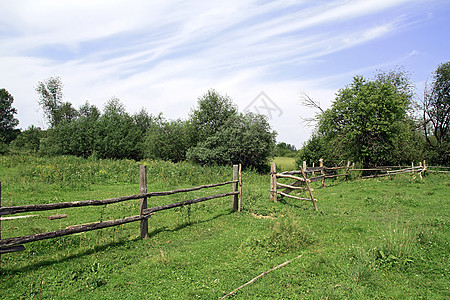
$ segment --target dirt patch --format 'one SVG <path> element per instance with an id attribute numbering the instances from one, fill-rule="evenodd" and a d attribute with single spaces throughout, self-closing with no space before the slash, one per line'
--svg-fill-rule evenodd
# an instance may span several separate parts
<path id="1" fill-rule="evenodd" d="M 267 216 L 266 216 L 253 213 L 251 213 L 253 217 L 257 218 L 258 219 L 275 219 L 277 218 L 271 215 Z"/>

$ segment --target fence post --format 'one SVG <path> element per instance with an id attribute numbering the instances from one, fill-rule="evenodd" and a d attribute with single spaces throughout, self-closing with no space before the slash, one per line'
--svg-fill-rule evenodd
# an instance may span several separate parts
<path id="1" fill-rule="evenodd" d="M 270 171 L 271 177 L 271 181 L 270 194 L 270 198 L 271 202 L 277 202 L 277 191 L 276 170 L 276 163 L 272 163 L 271 166 L 271 173 Z"/>
<path id="2" fill-rule="evenodd" d="M 147 193 L 147 169 L 145 165 L 141 165 L 139 169 L 140 179 L 140 194 L 142 194 Z M 142 239 L 148 238 L 148 219 L 145 218 L 140 221 L 140 235 Z M 145 198 L 140 199 L 140 214 L 142 217 L 144 209 L 147 209 L 147 197 L 143 197 Z"/>
<path id="3" fill-rule="evenodd" d="M 321 174 L 323 176 L 322 181 L 322 187 L 325 187 L 325 172 L 324 167 L 323 160 L 322 158 L 318 161 L 320 162 Z"/>
<path id="4" fill-rule="evenodd" d="M 0 207 L 2 207 L 2 184 L 0 181 Z M 2 220 L 0 216 L 0 241 L 2 238 Z M 0 265 L 1 267 L 2 259 L 2 255 L 0 252 Z"/>
<path id="5" fill-rule="evenodd" d="M 241 211 L 242 190 L 242 164 L 239 164 L 239 194 L 238 213 L 239 212 Z"/>
<path id="6" fill-rule="evenodd" d="M 237 194 L 232 195 L 233 211 L 237 211 L 240 210 L 239 205 L 239 165 L 233 165 L 233 181 L 237 181 L 232 183 L 233 192 L 237 192 Z"/>

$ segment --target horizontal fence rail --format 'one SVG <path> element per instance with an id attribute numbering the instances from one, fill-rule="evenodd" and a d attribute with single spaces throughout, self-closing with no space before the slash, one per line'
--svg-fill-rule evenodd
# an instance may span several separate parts
<path id="1" fill-rule="evenodd" d="M 18 206 L 0 207 L 0 215 L 8 215 L 27 212 L 38 211 L 52 210 L 76 207 L 105 205 L 108 204 L 117 203 L 130 200 L 139 199 L 147 197 L 163 196 L 186 192 L 194 191 L 202 189 L 216 187 L 238 182 L 235 180 L 225 182 L 200 186 L 192 188 L 186 188 L 163 192 L 153 192 L 126 196 L 107 199 L 101 200 L 90 200 L 56 203 L 44 204 L 28 205 Z"/>
<path id="2" fill-rule="evenodd" d="M 169 191 L 157 192 L 147 192 L 146 173 L 146 166 L 140 166 L 140 194 L 99 200 L 90 200 L 56 203 L 17 206 L 0 207 L 0 215 L 0 216 L 35 211 L 43 211 L 77 207 L 104 205 L 122 202 L 124 201 L 140 199 L 140 214 L 126 218 L 80 225 L 70 226 L 65 229 L 54 231 L 34 234 L 25 236 L 1 239 L 1 217 L 0 220 L 0 254 L 26 250 L 23 244 L 46 239 L 61 237 L 67 235 L 105 228 L 138 221 L 141 221 L 140 229 L 142 238 L 148 237 L 148 226 L 147 219 L 156 212 L 186 205 L 192 204 L 223 197 L 232 196 L 233 211 L 240 211 L 240 206 L 242 186 L 241 173 L 241 166 L 233 165 L 233 180 L 224 182 L 188 188 L 177 189 Z M 146 198 L 164 196 L 194 191 L 227 185 L 232 183 L 232 192 L 217 194 L 190 200 L 173 203 L 155 207 L 147 208 Z M 1 206 L 1 182 L 0 184 L 0 206 Z"/>
<path id="3" fill-rule="evenodd" d="M 315 210 L 317 210 L 316 199 L 314 199 L 311 188 L 310 189 L 309 183 L 312 181 L 306 177 L 306 174 L 302 168 L 300 171 L 288 171 L 280 173 L 276 173 L 276 163 L 271 163 L 271 182 L 270 197 L 272 202 L 277 202 L 277 195 L 298 200 L 307 201 L 312 201 Z M 309 193 L 310 198 L 299 197 L 289 194 L 293 191 L 297 191 L 300 190 Z M 279 178 L 292 179 L 296 181 L 290 184 L 281 183 L 276 180 Z M 278 187 L 285 189 L 282 191 L 278 191 Z M 295 175 L 300 175 L 303 177 L 295 176 Z"/>

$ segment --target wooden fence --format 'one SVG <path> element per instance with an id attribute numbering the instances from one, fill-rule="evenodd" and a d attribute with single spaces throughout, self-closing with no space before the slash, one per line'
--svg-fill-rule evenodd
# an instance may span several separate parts
<path id="1" fill-rule="evenodd" d="M 286 197 L 306 201 L 312 201 L 314 207 L 317 211 L 316 199 L 313 198 L 312 190 L 308 184 L 312 181 L 307 178 L 303 168 L 300 167 L 300 171 L 288 171 L 281 173 L 277 173 L 276 168 L 276 163 L 271 163 L 271 188 L 270 193 L 271 201 L 276 202 L 278 198 L 277 195 L 279 195 L 282 197 Z M 293 191 L 298 191 L 298 189 L 309 193 L 310 198 L 304 198 L 295 196 L 289 194 Z M 289 184 L 282 183 L 277 180 L 277 178 L 281 178 L 294 179 L 294 182 Z M 285 189 L 282 191 L 278 191 L 278 186 Z M 295 176 L 297 175 L 301 175 L 303 177 Z"/>
<path id="2" fill-rule="evenodd" d="M 322 182 L 322 187 L 326 186 L 324 180 L 344 176 L 349 176 L 351 172 L 356 172 L 367 173 L 359 178 L 364 179 L 396 175 L 400 174 L 409 173 L 422 177 L 425 172 L 441 172 L 443 171 L 430 170 L 428 165 L 426 165 L 426 161 L 420 162 L 417 164 L 412 163 L 411 166 L 380 166 L 369 168 L 355 168 L 355 164 L 348 161 L 345 166 L 328 167 L 323 164 L 323 160 L 319 159 L 319 167 L 309 167 L 306 166 L 306 162 L 303 162 L 303 170 L 305 171 L 306 175 L 311 182 L 320 181 Z M 321 176 L 314 176 L 319 172 Z M 434 168 L 442 168 L 440 167 L 431 167 Z M 307 175 L 311 173 L 311 177 Z"/>
<path id="3" fill-rule="evenodd" d="M 417 165 L 411 164 L 411 166 L 383 166 L 365 169 L 355 168 L 355 165 L 348 161 L 345 166 L 328 167 L 323 164 L 323 159 L 320 159 L 318 168 L 314 163 L 312 167 L 308 167 L 305 160 L 299 171 L 288 171 L 277 174 L 275 162 L 271 166 L 271 181 L 270 198 L 272 202 L 277 202 L 277 195 L 283 197 L 287 197 L 299 200 L 312 201 L 315 209 L 317 210 L 316 201 L 312 193 L 313 189 L 309 185 L 309 183 L 321 181 L 321 187 L 325 187 L 325 180 L 344 176 L 347 178 L 351 172 L 357 172 L 372 173 L 368 175 L 361 176 L 362 179 L 389 176 L 406 173 L 410 173 L 421 178 L 425 172 L 431 172 L 450 173 L 450 167 L 430 167 L 426 165 L 426 161 L 421 162 Z M 288 194 L 295 190 L 301 190 L 309 192 L 310 198 L 304 198 L 295 196 Z M 295 179 L 295 182 L 288 184 L 280 183 L 276 178 L 286 178 Z M 278 188 L 284 188 L 284 191 L 279 191 Z M 301 177 L 293 175 L 301 175 Z"/>
<path id="4" fill-rule="evenodd" d="M 49 232 L 35 234 L 5 239 L 1 239 L 1 218 L 0 221 L 0 254 L 25 250 L 25 248 L 22 244 L 40 240 L 59 237 L 67 235 L 121 225 L 132 222 L 140 221 L 140 234 L 141 238 L 148 238 L 148 218 L 156 212 L 186 205 L 223 197 L 231 196 L 232 200 L 232 207 L 233 211 L 240 211 L 242 185 L 240 165 L 233 165 L 233 176 L 231 181 L 194 187 L 162 192 L 147 192 L 146 170 L 146 166 L 140 166 L 140 187 L 139 194 L 101 200 L 89 200 L 69 202 L 31 205 L 1 207 L 1 182 L 0 185 L 0 216 L 36 211 L 41 211 L 52 210 L 75 207 L 105 205 L 124 201 L 140 199 L 140 208 L 139 215 L 132 216 L 121 219 L 100 222 L 82 225 L 70 226 L 65 229 Z M 147 199 L 150 197 L 162 196 L 188 192 L 225 185 L 232 184 L 232 191 L 227 193 L 211 195 L 195 199 L 149 208 L 147 206 Z"/>

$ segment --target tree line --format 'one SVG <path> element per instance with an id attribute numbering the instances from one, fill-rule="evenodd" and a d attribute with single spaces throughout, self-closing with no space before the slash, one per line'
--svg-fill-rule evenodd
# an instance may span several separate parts
<path id="1" fill-rule="evenodd" d="M 426 84 L 423 97 L 419 100 L 414 92 L 414 87 L 410 80 L 410 75 L 401 69 L 387 72 L 380 72 L 370 79 L 359 76 L 354 77 L 352 83 L 337 92 L 336 98 L 329 109 L 323 110 L 318 102 L 303 94 L 303 101 L 306 106 L 317 108 L 318 112 L 313 120 L 315 124 L 314 132 L 299 152 L 298 162 L 307 161 L 309 165 L 323 157 L 329 165 L 338 164 L 343 161 L 359 162 L 366 167 L 378 165 L 395 165 L 408 164 L 412 161 L 421 161 L 425 159 L 430 163 L 449 165 L 450 161 L 450 61 L 439 65 L 432 75 L 432 82 Z"/>
<path id="2" fill-rule="evenodd" d="M 176 162 L 187 160 L 204 165 L 240 164 L 260 171 L 264 170 L 275 146 L 276 133 L 271 129 L 266 117 L 251 113 L 240 113 L 230 97 L 221 95 L 214 90 L 210 90 L 198 99 L 197 107 L 192 108 L 187 119 L 168 120 L 161 114 L 153 115 L 142 109 L 134 114 L 129 114 L 120 99 L 112 98 L 106 102 L 102 111 L 97 107 L 87 102 L 77 109 L 63 98 L 63 83 L 60 77 L 51 77 L 37 84 L 36 90 L 42 109 L 49 125 L 47 131 L 33 125 L 22 132 L 12 129 L 18 124 L 17 120 L 9 122 L 9 128 L 15 132 L 15 136 L 3 141 L 3 153 L 8 150 L 33 152 L 43 155 L 70 155 L 108 159 L 158 159 Z M 17 111 L 11 107 L 13 98 L 8 92 L 9 118 Z"/>
<path id="3" fill-rule="evenodd" d="M 299 163 L 306 161 L 310 165 L 322 158 L 330 165 L 349 160 L 360 163 L 364 166 L 408 164 L 412 161 L 421 161 L 425 159 L 430 163 L 450 165 L 450 61 L 439 65 L 432 75 L 431 81 L 426 84 L 423 96 L 418 99 L 408 73 L 402 69 L 378 73 L 372 79 L 357 75 L 350 84 L 338 91 L 331 107 L 325 110 L 305 93 L 302 100 L 306 106 L 317 108 L 318 112 L 312 120 L 316 126 L 312 135 L 299 151 L 292 145 L 284 143 L 275 144 L 276 134 L 264 116 L 250 113 L 240 113 L 231 99 L 218 93 L 214 90 L 210 90 L 198 99 L 197 106 L 192 108 L 187 119 L 167 120 L 162 114 L 152 115 L 144 109 L 129 115 L 120 99 L 112 98 L 106 102 L 103 111 L 87 102 L 77 109 L 69 102 L 64 101 L 62 80 L 58 77 L 51 77 L 39 83 L 36 88 L 40 103 L 50 128 L 46 130 L 32 126 L 23 131 L 16 129 L 19 121 L 13 117 L 18 111 L 12 106 L 13 98 L 5 89 L 0 89 L 0 154 L 10 151 L 27 151 L 47 155 L 73 155 L 87 157 L 119 159 L 158 159 L 176 162 L 187 160 L 204 165 L 240 163 L 258 170 L 265 170 L 270 156 L 296 156 Z"/>

